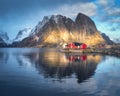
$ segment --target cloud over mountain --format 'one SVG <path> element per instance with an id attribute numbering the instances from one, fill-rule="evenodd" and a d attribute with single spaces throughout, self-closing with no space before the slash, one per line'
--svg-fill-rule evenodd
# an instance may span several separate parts
<path id="1" fill-rule="evenodd" d="M 120 33 L 118 33 L 120 30 L 120 28 L 117 26 L 120 26 L 120 5 L 119 0 L 0 0 L 0 30 L 8 32 L 8 34 L 10 37 L 11 38 L 15 38 L 16 35 L 19 30 L 25 28 L 30 27 L 30 28 L 34 27 L 37 23 L 38 21 L 42 20 L 43 17 L 46 16 L 53 14 L 59 14 L 64 15 L 73 19 L 75 19 L 75 16 L 80 12 L 85 14 L 91 17 L 95 22 L 97 26 L 100 31 L 103 31 L 112 38 L 116 37 L 116 35 L 118 39 L 120 37 Z M 111 29 L 119 28 L 115 31 L 111 30 Z M 106 29 L 105 27 L 106 25 Z"/>

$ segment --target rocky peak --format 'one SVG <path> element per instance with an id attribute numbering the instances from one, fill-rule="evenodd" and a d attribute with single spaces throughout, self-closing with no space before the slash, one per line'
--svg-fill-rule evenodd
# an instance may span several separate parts
<path id="1" fill-rule="evenodd" d="M 85 15 L 81 13 L 78 13 L 77 18 L 76 16 L 75 22 L 77 30 L 79 30 L 83 32 L 85 31 L 89 34 L 87 35 L 93 35 L 96 31 L 97 33 L 97 29 L 94 22 L 93 23 L 92 19 Z"/>
<path id="2" fill-rule="evenodd" d="M 67 17 L 61 15 L 57 15 L 45 16 L 42 21 L 38 23 L 38 25 L 34 28 L 33 33 L 35 35 L 33 35 L 29 37 L 24 39 L 20 44 L 23 46 L 35 46 L 39 47 L 44 46 L 49 46 L 56 45 L 54 46 L 61 44 L 61 43 L 76 42 L 86 43 L 88 45 L 94 45 L 101 44 L 105 44 L 106 42 L 99 32 L 98 31 L 95 25 L 95 24 L 92 19 L 91 19 L 87 16 L 81 13 L 79 13 L 74 21 L 71 19 Z"/>
<path id="3" fill-rule="evenodd" d="M 48 23 L 51 17 L 52 16 L 44 16 L 43 20 L 38 23 L 31 31 L 30 37 L 31 36 L 32 36 L 38 33 L 41 29 L 42 28 L 47 24 L 45 23 Z"/>
<path id="4" fill-rule="evenodd" d="M 50 22 L 59 29 L 65 29 L 69 31 L 75 28 L 73 28 L 74 26 L 74 21 L 71 19 L 65 16 L 59 15 L 52 15 L 50 19 L 50 20 L 49 24 Z"/>
<path id="5" fill-rule="evenodd" d="M 69 30 L 72 28 L 73 28 L 74 23 L 71 19 L 61 15 L 53 15 L 49 16 L 44 16 L 43 20 L 40 22 L 38 24 L 34 29 L 34 32 L 31 33 L 35 35 L 35 33 L 40 35 L 40 34 L 44 32 L 44 28 L 45 30 L 48 29 L 62 29 L 60 28 L 64 29 L 62 28 Z"/>
<path id="6" fill-rule="evenodd" d="M 57 15 L 52 15 L 50 19 L 54 21 L 55 21 L 56 25 L 58 23 L 68 23 L 65 21 L 69 21 L 67 20 L 71 21 L 71 19 L 66 17 L 67 16 Z"/>
<path id="7" fill-rule="evenodd" d="M 61 19 L 65 18 L 61 15 L 52 15 L 51 18 L 51 20 L 55 21 L 56 24 L 60 22 L 58 21 L 64 21 Z"/>
<path id="8" fill-rule="evenodd" d="M 42 21 L 41 23 L 40 21 L 40 25 L 41 27 L 45 25 L 43 24 L 45 24 L 49 21 L 51 17 L 49 16 L 44 16 L 43 20 Z"/>

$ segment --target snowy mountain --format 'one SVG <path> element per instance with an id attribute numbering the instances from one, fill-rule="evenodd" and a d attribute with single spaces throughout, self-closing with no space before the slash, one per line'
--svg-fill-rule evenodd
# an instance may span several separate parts
<path id="1" fill-rule="evenodd" d="M 32 30 L 30 29 L 25 29 L 20 31 L 17 36 L 15 40 L 12 45 L 14 48 L 14 46 L 19 47 L 56 47 L 65 43 L 74 42 L 81 42 L 91 46 L 91 45 L 106 44 L 113 44 L 113 43 L 109 38 L 109 37 L 104 34 L 101 34 L 97 29 L 95 24 L 93 20 L 87 16 L 79 12 L 74 21 L 70 18 L 65 16 L 59 15 L 57 15 L 45 16 L 42 21 L 39 22 Z M 19 41 L 21 42 L 16 42 Z"/>
<path id="2" fill-rule="evenodd" d="M 33 29 L 29 28 L 24 28 L 24 29 L 19 31 L 16 37 L 13 41 L 13 42 L 17 42 L 21 41 L 25 38 L 29 36 L 31 34 L 31 30 Z"/>
<path id="3" fill-rule="evenodd" d="M 76 17 L 75 21 L 72 20 L 72 19 L 65 16 L 59 15 L 45 16 L 42 21 L 37 24 L 34 29 L 29 36 L 21 41 L 18 45 L 18 47 L 31 47 L 35 46 L 39 47 L 50 46 L 57 46 L 64 43 L 73 42 L 79 42 L 86 43 L 88 45 L 95 45 L 103 43 L 101 44 L 106 44 L 107 41 L 106 41 L 98 31 L 94 22 L 94 21 L 87 16 L 81 13 L 79 13 Z"/>
<path id="4" fill-rule="evenodd" d="M 40 29 L 48 22 L 49 22 L 49 21 L 51 17 L 52 16 L 44 16 L 43 20 L 38 23 L 32 30 L 30 36 L 34 35 L 39 32 Z"/>
<path id="5" fill-rule="evenodd" d="M 8 34 L 7 36 L 7 32 L 0 31 L 0 38 L 6 43 L 8 43 L 9 39 Z"/>
<path id="6" fill-rule="evenodd" d="M 116 43 L 119 43 L 120 45 L 120 38 L 115 38 L 112 40 Z"/>
<path id="7" fill-rule="evenodd" d="M 0 40 L 0 47 L 5 47 L 7 45 L 1 37 Z"/>
<path id="8" fill-rule="evenodd" d="M 63 18 L 67 18 L 65 16 L 59 15 L 51 15 L 49 16 L 44 16 L 43 20 L 38 23 L 32 30 L 30 36 L 34 35 L 40 32 L 40 29 L 42 32 L 42 29 L 46 24 L 52 22 L 50 21 L 54 21 L 55 24 L 58 24 Z M 62 25 L 62 22 L 61 23 Z M 67 23 L 67 22 L 66 21 L 66 23 Z"/>

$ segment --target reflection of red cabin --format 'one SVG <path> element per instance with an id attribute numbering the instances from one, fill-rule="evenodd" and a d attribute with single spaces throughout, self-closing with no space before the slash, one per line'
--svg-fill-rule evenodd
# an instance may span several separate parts
<path id="1" fill-rule="evenodd" d="M 67 43 L 66 48 L 77 49 L 86 49 L 87 47 L 87 45 L 83 43 L 73 42 L 68 44 Z"/>
<path id="2" fill-rule="evenodd" d="M 67 59 L 71 62 L 84 61 L 88 58 L 87 57 L 86 55 L 78 56 L 80 55 L 74 55 L 72 56 L 68 56 Z"/>

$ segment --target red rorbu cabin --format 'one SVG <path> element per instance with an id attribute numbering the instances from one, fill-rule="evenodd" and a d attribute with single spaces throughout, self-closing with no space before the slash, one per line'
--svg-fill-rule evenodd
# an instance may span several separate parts
<path id="1" fill-rule="evenodd" d="M 67 45 L 66 43 L 65 48 L 74 49 L 86 49 L 87 47 L 87 45 L 83 43 L 73 42 L 68 44 Z"/>

